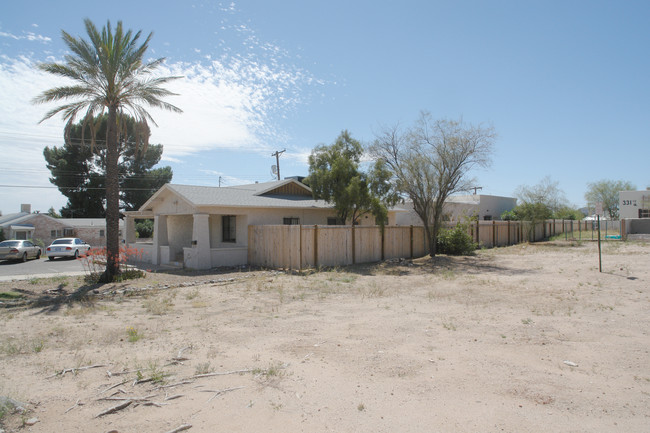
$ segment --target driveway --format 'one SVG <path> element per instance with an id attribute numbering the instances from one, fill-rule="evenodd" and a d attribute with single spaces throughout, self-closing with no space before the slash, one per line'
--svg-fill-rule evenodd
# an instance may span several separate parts
<path id="1" fill-rule="evenodd" d="M 38 260 L 30 260 L 24 263 L 20 262 L 4 261 L 0 261 L 0 281 L 22 280 L 36 278 L 45 278 L 64 275 L 68 276 L 81 275 L 85 274 L 81 260 L 58 258 L 52 261 L 46 258 L 42 258 Z"/>

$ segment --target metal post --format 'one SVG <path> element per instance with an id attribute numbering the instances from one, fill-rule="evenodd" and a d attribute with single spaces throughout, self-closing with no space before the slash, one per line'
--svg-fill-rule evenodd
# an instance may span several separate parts
<path id="1" fill-rule="evenodd" d="M 598 215 L 598 243 L 599 263 L 599 272 L 603 273 L 602 272 L 602 268 L 601 253 L 601 245 L 600 226 L 600 215 Z"/>

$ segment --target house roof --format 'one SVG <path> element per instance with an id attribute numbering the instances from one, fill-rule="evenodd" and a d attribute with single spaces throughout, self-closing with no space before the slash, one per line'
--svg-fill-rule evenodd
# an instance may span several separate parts
<path id="1" fill-rule="evenodd" d="M 227 187 L 194 186 L 186 185 L 167 184 L 155 193 L 146 203 L 141 206 L 140 211 L 149 211 L 154 202 L 160 199 L 162 194 L 168 191 L 180 197 L 193 207 L 214 206 L 237 207 L 286 208 L 332 208 L 332 205 L 322 200 L 313 200 L 311 193 L 311 189 L 305 185 L 293 179 L 284 179 L 286 180 Z"/>
<path id="2" fill-rule="evenodd" d="M 79 228 L 97 227 L 104 228 L 106 227 L 106 220 L 103 218 L 61 218 L 56 220 L 70 227 Z M 120 220 L 118 224 L 123 225 L 122 220 Z"/>
<path id="3" fill-rule="evenodd" d="M 7 226 L 10 224 L 14 224 L 21 221 L 32 214 L 25 212 L 20 212 L 18 213 L 14 213 L 1 216 L 0 217 L 0 225 L 3 226 Z"/>

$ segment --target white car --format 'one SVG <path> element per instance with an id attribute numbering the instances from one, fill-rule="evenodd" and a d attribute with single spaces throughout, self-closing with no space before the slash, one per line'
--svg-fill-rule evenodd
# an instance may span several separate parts
<path id="1" fill-rule="evenodd" d="M 60 238 L 53 241 L 51 245 L 46 248 L 46 255 L 50 261 L 57 257 L 72 257 L 77 258 L 86 254 L 91 247 L 82 240 L 78 238 Z"/>

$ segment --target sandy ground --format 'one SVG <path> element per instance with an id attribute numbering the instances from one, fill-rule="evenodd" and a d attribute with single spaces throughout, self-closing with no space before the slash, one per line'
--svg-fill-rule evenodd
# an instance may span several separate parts
<path id="1" fill-rule="evenodd" d="M 26 413 L 5 412 L 2 422 L 5 430 L 39 432 L 424 432 L 645 432 L 650 431 L 650 243 L 609 243 L 603 249 L 603 273 L 599 273 L 596 244 L 546 243 L 480 251 L 474 257 L 423 259 L 294 275 L 266 271 L 194 276 L 148 275 L 146 279 L 99 288 L 96 294 L 69 304 L 44 303 L 41 307 L 1 309 L 0 314 L 0 394 L 27 404 Z M 0 284 L 0 291 L 27 290 L 36 294 L 58 288 L 60 293 L 74 286 L 73 278 Z M 115 413 L 98 416 L 103 410 L 129 403 Z"/>

